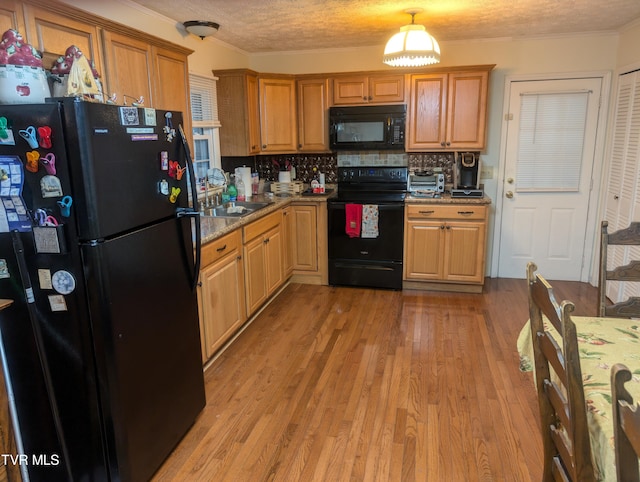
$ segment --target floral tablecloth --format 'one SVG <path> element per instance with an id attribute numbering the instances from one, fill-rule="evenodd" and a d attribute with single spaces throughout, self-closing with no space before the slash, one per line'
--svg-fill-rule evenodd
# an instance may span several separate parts
<path id="1" fill-rule="evenodd" d="M 625 384 L 635 402 L 640 401 L 640 320 L 586 317 L 571 317 L 576 326 L 581 367 L 590 428 L 593 459 L 600 481 L 616 481 L 614 445 L 613 439 L 612 404 L 610 380 L 611 367 L 616 363 L 623 363 L 632 371 L 633 379 Z M 533 371 L 534 365 L 530 326 L 528 321 L 519 335 L 517 346 L 520 357 L 520 370 L 525 371 Z M 545 322 L 545 328 L 553 334 L 558 334 L 549 322 Z"/>

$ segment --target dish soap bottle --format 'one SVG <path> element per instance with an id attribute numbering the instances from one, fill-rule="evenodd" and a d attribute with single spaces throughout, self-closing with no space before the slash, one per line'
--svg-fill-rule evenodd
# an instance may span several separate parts
<path id="1" fill-rule="evenodd" d="M 227 190 L 229 195 L 229 201 L 234 202 L 237 200 L 237 193 L 238 193 L 237 189 L 235 185 L 235 176 L 231 174 L 230 179 L 231 177 L 230 183 Z"/>

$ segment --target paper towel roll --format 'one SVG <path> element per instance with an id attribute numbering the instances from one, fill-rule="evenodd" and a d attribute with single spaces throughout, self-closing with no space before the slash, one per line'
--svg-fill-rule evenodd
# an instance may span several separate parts
<path id="1" fill-rule="evenodd" d="M 247 199 L 251 197 L 252 193 L 251 188 L 251 181 L 252 183 L 251 174 L 251 167 L 239 167 L 235 169 L 235 174 L 236 178 L 241 178 L 245 187 L 245 196 Z"/>
<path id="2" fill-rule="evenodd" d="M 278 176 L 278 181 L 284 183 L 290 183 L 291 181 L 291 175 L 290 171 L 279 171 Z"/>

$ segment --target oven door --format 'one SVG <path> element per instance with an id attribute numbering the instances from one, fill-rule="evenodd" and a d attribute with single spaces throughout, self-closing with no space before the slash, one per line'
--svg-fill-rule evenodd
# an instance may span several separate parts
<path id="1" fill-rule="evenodd" d="M 404 220 L 404 203 L 377 203 L 379 216 L 378 223 L 378 236 L 374 238 L 349 237 L 346 232 L 345 202 L 330 200 L 328 204 L 328 247 L 329 269 L 329 284 L 374 287 L 397 289 L 402 289 L 403 230 Z M 374 201 L 360 204 L 376 204 Z"/>

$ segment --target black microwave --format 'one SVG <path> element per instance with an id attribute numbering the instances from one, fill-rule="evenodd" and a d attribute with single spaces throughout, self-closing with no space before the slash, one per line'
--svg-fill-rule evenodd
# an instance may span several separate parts
<path id="1" fill-rule="evenodd" d="M 330 131 L 330 149 L 335 150 L 359 151 L 364 150 L 404 150 L 405 146 L 406 104 L 388 105 L 340 107 L 331 107 L 329 111 Z"/>

